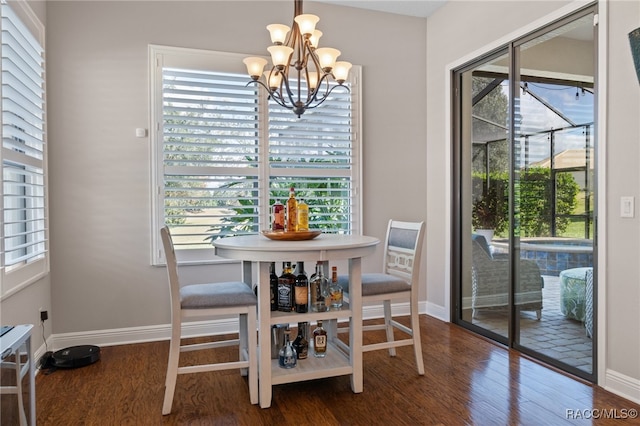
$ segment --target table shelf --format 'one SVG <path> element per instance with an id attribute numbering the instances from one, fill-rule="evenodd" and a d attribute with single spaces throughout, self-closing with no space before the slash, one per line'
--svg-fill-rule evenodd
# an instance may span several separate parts
<path id="1" fill-rule="evenodd" d="M 341 320 L 347 320 L 351 318 L 352 313 L 348 303 L 344 303 L 341 309 L 334 309 L 324 312 L 318 312 L 310 311 L 306 313 L 271 311 L 270 322 L 271 325 L 280 324 L 293 324 L 299 322 L 316 322 L 319 320 L 326 321 L 334 319 Z"/>
<path id="2" fill-rule="evenodd" d="M 327 349 L 327 355 L 323 358 L 316 358 L 313 354 L 313 346 L 309 344 L 309 354 L 307 358 L 302 360 L 298 360 L 296 368 L 286 369 L 280 367 L 277 359 L 271 361 L 272 381 L 273 385 L 295 382 L 345 375 L 349 375 L 353 373 L 353 368 L 350 362 L 348 355 L 335 345 L 329 341 Z"/>

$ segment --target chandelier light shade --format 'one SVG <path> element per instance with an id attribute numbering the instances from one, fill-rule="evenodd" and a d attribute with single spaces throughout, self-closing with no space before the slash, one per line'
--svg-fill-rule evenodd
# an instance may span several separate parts
<path id="1" fill-rule="evenodd" d="M 337 60 L 341 53 L 338 49 L 327 47 L 318 48 L 319 41 L 323 33 L 315 28 L 319 20 L 319 16 L 302 13 L 302 0 L 294 0 L 294 21 L 292 27 L 280 24 L 272 24 L 267 26 L 273 45 L 267 48 L 271 56 L 271 70 L 263 71 L 268 62 L 262 57 L 247 57 L 243 61 L 252 80 L 248 84 L 255 83 L 266 89 L 271 99 L 281 106 L 293 111 L 299 118 L 307 109 L 312 109 L 322 104 L 336 87 L 349 88 L 343 85 L 347 78 L 352 63 Z M 329 84 L 334 80 L 337 84 Z"/>

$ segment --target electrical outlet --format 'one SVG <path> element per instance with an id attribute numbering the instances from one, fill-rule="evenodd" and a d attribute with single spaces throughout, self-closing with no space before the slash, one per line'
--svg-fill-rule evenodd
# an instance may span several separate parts
<path id="1" fill-rule="evenodd" d="M 40 318 L 41 322 L 48 320 L 48 311 L 44 310 L 41 310 L 40 313 Z"/>

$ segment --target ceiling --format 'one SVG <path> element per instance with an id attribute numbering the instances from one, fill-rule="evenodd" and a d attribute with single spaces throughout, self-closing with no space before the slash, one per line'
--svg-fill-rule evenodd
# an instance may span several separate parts
<path id="1" fill-rule="evenodd" d="M 315 0 L 320 2 L 371 10 L 398 14 L 425 18 L 431 15 L 437 9 L 448 1 L 446 0 Z"/>

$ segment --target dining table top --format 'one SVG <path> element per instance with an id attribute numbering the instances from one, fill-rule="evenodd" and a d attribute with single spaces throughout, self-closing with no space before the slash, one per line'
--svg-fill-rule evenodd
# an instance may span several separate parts
<path id="1" fill-rule="evenodd" d="M 381 240 L 370 236 L 342 234 L 333 234 L 323 233 L 312 239 L 299 241 L 279 240 L 272 240 L 263 235 L 258 234 L 221 238 L 213 242 L 217 255 L 229 259 L 260 261 L 288 261 L 292 259 L 303 261 L 309 260 L 316 261 L 341 260 L 365 256 L 372 253 Z"/>

